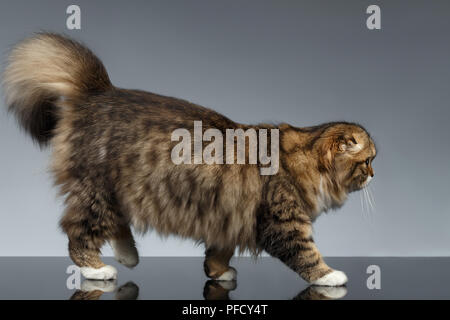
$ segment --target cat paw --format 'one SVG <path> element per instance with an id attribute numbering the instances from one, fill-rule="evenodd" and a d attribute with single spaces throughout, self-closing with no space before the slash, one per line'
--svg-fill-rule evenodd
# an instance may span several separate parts
<path id="1" fill-rule="evenodd" d="M 113 266 L 107 265 L 97 269 L 90 267 L 81 267 L 80 269 L 81 273 L 86 279 L 93 280 L 110 280 L 117 279 L 117 271 Z"/>
<path id="2" fill-rule="evenodd" d="M 347 283 L 348 279 L 344 272 L 336 270 L 333 270 L 333 271 L 318 279 L 314 281 L 312 281 L 312 284 L 320 286 L 341 286 Z"/>
<path id="3" fill-rule="evenodd" d="M 236 280 L 237 276 L 237 270 L 231 267 L 229 269 L 220 276 L 214 280 L 221 281 L 231 281 Z"/>
<path id="4" fill-rule="evenodd" d="M 133 268 L 139 263 L 139 259 L 138 252 L 134 244 L 129 241 L 125 240 L 119 240 L 117 241 L 111 241 L 111 247 L 113 248 L 115 259 L 120 263 L 125 266 L 129 268 Z"/>

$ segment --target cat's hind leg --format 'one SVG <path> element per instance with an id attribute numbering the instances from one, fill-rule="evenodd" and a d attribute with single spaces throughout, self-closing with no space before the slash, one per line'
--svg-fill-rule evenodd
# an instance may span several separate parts
<path id="1" fill-rule="evenodd" d="M 68 236 L 69 240 L 69 255 L 76 265 L 79 266 L 82 274 L 86 279 L 95 280 L 109 280 L 117 278 L 117 270 L 112 266 L 104 264 L 100 258 L 100 250 L 106 241 L 114 239 L 123 233 L 123 225 L 126 225 L 126 220 L 115 207 L 111 196 L 106 190 L 90 188 L 86 182 L 82 183 L 71 182 L 71 189 L 66 200 L 67 207 L 65 213 L 60 222 L 61 227 Z"/>
<path id="2" fill-rule="evenodd" d="M 80 267 L 80 271 L 85 278 L 91 280 L 112 280 L 117 278 L 117 270 L 112 266 L 104 264 L 100 258 L 100 247 L 91 247 L 91 244 L 85 244 L 87 243 L 78 239 L 69 239 L 69 254 L 72 260 L 76 265 Z"/>
<path id="3" fill-rule="evenodd" d="M 222 281 L 229 281 L 236 280 L 237 272 L 234 268 L 229 266 L 229 262 L 234 253 L 234 248 L 226 249 L 218 249 L 214 247 L 209 247 L 206 251 L 206 255 L 204 263 L 204 269 L 207 276 L 215 280 Z"/>
<path id="4" fill-rule="evenodd" d="M 119 230 L 117 234 L 109 241 L 112 248 L 114 252 L 115 259 L 120 263 L 124 265 L 129 268 L 135 267 L 139 262 L 139 257 L 138 252 L 136 248 L 134 239 L 131 231 L 129 225 L 122 225 Z"/>

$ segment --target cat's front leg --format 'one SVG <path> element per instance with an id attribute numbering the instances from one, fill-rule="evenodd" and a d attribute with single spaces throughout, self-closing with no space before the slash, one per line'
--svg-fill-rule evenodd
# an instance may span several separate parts
<path id="1" fill-rule="evenodd" d="M 339 286 L 344 285 L 347 281 L 346 275 L 341 271 L 334 270 L 325 263 L 311 236 L 311 227 L 309 223 L 304 222 L 301 218 L 285 221 L 276 218 L 268 221 L 263 229 L 260 243 L 266 252 L 279 259 L 289 267 L 300 275 L 303 279 L 312 284 L 327 286 Z"/>
<path id="2" fill-rule="evenodd" d="M 339 286 L 344 285 L 347 281 L 347 277 L 343 272 L 332 269 L 325 263 L 321 255 L 312 238 L 312 226 L 310 217 L 304 211 L 304 206 L 301 206 L 294 191 L 285 184 L 279 184 L 271 188 L 273 189 L 268 193 L 267 206 L 258 218 L 258 242 L 261 247 L 274 257 L 278 258 L 308 282 L 312 284 L 327 286 Z"/>

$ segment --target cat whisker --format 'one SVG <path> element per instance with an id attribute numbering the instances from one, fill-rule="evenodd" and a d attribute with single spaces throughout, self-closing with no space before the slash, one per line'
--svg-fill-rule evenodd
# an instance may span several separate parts
<path id="1" fill-rule="evenodd" d="M 364 186 L 363 191 L 363 196 L 366 207 L 367 213 L 370 218 L 370 211 L 369 204 L 367 200 L 367 196 L 366 189 Z"/>
<path id="2" fill-rule="evenodd" d="M 364 203 L 363 198 L 362 192 L 359 192 L 360 198 L 361 207 L 363 215 L 364 216 L 366 216 Z"/>
<path id="3" fill-rule="evenodd" d="M 370 202 L 368 198 L 367 191 L 367 187 L 364 187 L 364 195 L 366 203 L 369 209 L 369 213 L 370 212 L 371 206 L 370 207 Z"/>
<path id="4" fill-rule="evenodd" d="M 373 213 L 375 210 L 374 201 L 372 196 L 371 191 L 369 187 L 368 185 L 367 190 L 368 199 L 371 205 L 372 211 Z"/>
<path id="5" fill-rule="evenodd" d="M 373 207 L 369 196 L 367 187 L 365 187 L 364 190 L 364 195 L 366 202 L 367 205 L 369 218 L 372 218 Z"/>
<path id="6" fill-rule="evenodd" d="M 369 194 L 371 201 L 372 201 L 374 210 L 375 210 L 375 200 L 374 198 L 372 189 L 369 187 L 368 188 Z"/>
<path id="7" fill-rule="evenodd" d="M 369 187 L 367 187 L 367 194 L 369 202 L 370 202 L 372 213 L 375 211 L 374 203 L 373 201 Z"/>

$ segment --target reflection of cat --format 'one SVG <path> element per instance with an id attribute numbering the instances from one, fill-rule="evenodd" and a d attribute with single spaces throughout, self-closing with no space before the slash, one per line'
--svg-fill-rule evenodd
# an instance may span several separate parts
<path id="1" fill-rule="evenodd" d="M 117 289 L 114 281 L 85 280 L 82 285 L 81 289 L 76 291 L 70 298 L 72 300 L 99 300 L 104 293 L 114 292 L 114 300 L 137 300 L 139 293 L 139 288 L 134 282 L 128 282 Z M 344 287 L 335 287 L 309 286 L 292 299 L 295 300 L 331 300 L 343 298 L 347 294 L 347 289 Z M 205 282 L 203 294 L 205 300 L 230 300 L 229 293 L 237 288 L 236 281 L 223 281 L 209 280 Z"/>
<path id="2" fill-rule="evenodd" d="M 344 286 L 340 287 L 332 287 L 316 286 L 312 285 L 307 288 L 298 294 L 293 300 L 334 300 L 343 298 L 347 294 L 347 290 Z"/>
<path id="3" fill-rule="evenodd" d="M 82 288 L 78 290 L 71 296 L 70 300 L 99 300 L 104 293 L 115 292 L 114 297 L 115 300 L 137 300 L 139 293 L 139 287 L 132 282 L 128 282 L 120 287 L 116 289 L 115 281 L 111 280 L 109 281 L 89 280 L 85 280 L 82 284 Z"/>
<path id="4" fill-rule="evenodd" d="M 203 297 L 207 300 L 230 300 L 229 292 L 236 289 L 237 285 L 235 280 L 229 281 L 223 281 L 209 280 L 204 284 Z"/>
<path id="5" fill-rule="evenodd" d="M 52 167 L 56 182 L 66 196 L 66 210 L 61 222 L 62 229 L 68 234 L 70 256 L 81 269 L 84 276 L 90 279 L 114 279 L 118 273 L 114 267 L 105 265 L 100 259 L 99 252 L 106 240 L 111 243 L 118 261 L 131 268 L 139 262 L 129 224 L 142 232 L 152 228 L 164 235 L 173 234 L 204 242 L 206 247 L 205 271 L 209 277 L 219 280 L 234 280 L 237 272 L 228 264 L 236 248 L 257 254 L 263 250 L 280 259 L 309 282 L 321 285 L 343 285 L 347 280 L 345 274 L 326 266 L 312 238 L 312 222 L 322 212 L 342 205 L 350 192 L 363 188 L 373 176 L 371 164 L 376 152 L 370 135 L 359 125 L 347 123 L 332 123 L 306 128 L 296 128 L 286 124 L 249 126 L 236 123 L 213 111 L 186 101 L 135 90 L 124 90 L 113 86 L 102 63 L 89 49 L 74 41 L 60 35 L 41 33 L 21 43 L 12 51 L 4 76 L 6 103 L 32 137 L 42 145 L 50 143 L 53 148 Z M 280 136 L 279 172 L 272 176 L 260 176 L 258 164 L 174 165 L 170 156 L 173 145 L 170 134 L 177 128 L 192 128 L 193 121 L 202 121 L 203 129 L 214 128 L 223 132 L 227 129 L 278 128 Z"/>
<path id="6" fill-rule="evenodd" d="M 293 298 L 293 300 L 331 300 L 343 298 L 346 294 L 347 290 L 344 286 L 340 287 L 332 287 L 316 286 L 312 285 L 301 291 L 298 295 Z M 210 280 L 205 283 L 203 295 L 206 300 L 230 300 L 229 293 L 236 288 L 236 281 L 220 281 Z"/>

